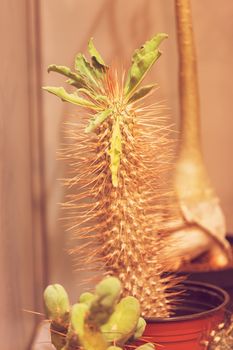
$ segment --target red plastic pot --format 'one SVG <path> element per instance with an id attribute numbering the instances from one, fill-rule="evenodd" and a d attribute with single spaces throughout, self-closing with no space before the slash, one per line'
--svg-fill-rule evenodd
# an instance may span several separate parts
<path id="1" fill-rule="evenodd" d="M 177 310 L 174 316 L 170 318 L 151 318 L 147 319 L 147 326 L 142 338 L 136 345 L 140 345 L 146 342 L 151 342 L 157 345 L 156 349 L 160 350 L 203 350 L 207 348 L 202 342 L 208 340 L 210 332 L 214 329 L 223 321 L 227 305 L 229 302 L 229 298 L 228 293 L 216 286 L 199 282 L 186 281 L 183 284 L 185 288 L 185 292 L 182 296 L 182 300 L 177 306 Z"/>

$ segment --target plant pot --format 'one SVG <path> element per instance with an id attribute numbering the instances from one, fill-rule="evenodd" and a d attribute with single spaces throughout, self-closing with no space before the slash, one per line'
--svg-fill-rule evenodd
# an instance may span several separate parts
<path id="1" fill-rule="evenodd" d="M 227 305 L 229 302 L 229 298 L 228 293 L 216 286 L 200 282 L 186 281 L 183 284 L 185 288 L 185 292 L 179 302 L 176 313 L 170 318 L 151 318 L 147 319 L 147 326 L 142 338 L 136 345 L 140 345 L 146 342 L 151 342 L 158 345 L 156 349 L 160 350 L 203 350 L 207 347 L 202 343 L 207 340 L 208 340 L 210 332 L 214 329 L 223 321 Z M 182 285 L 178 288 L 181 289 Z"/>
<path id="2" fill-rule="evenodd" d="M 202 271 L 198 270 L 195 270 L 195 263 L 193 266 L 193 271 L 191 268 L 188 272 L 184 272 L 180 273 L 183 275 L 186 274 L 188 279 L 189 280 L 194 281 L 198 281 L 217 285 L 217 286 L 226 290 L 230 296 L 233 302 L 233 265 L 223 269 L 219 270 L 207 270 Z M 227 238 L 232 247 L 232 252 L 233 250 L 233 236 L 228 236 Z"/>
<path id="3" fill-rule="evenodd" d="M 233 268 L 227 268 L 229 269 L 224 269 L 219 271 L 191 272 L 189 274 L 187 278 L 191 281 L 199 281 L 212 284 L 213 283 L 217 285 L 218 287 L 222 288 L 227 291 L 227 292 L 230 296 L 233 302 Z"/>

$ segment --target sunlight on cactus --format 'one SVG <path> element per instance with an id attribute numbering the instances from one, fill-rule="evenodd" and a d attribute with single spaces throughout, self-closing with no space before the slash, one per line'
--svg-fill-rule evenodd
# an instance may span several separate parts
<path id="1" fill-rule="evenodd" d="M 150 104 L 144 101 L 153 91 L 156 84 L 140 87 L 141 82 L 161 54 L 158 48 L 167 35 L 160 33 L 147 42 L 139 49 L 134 52 L 130 69 L 126 75 L 113 68 L 108 68 L 90 39 L 88 47 L 92 62 L 92 66 L 82 54 L 77 54 L 75 60 L 75 71 L 63 66 L 50 65 L 48 70 L 62 74 L 68 78 L 67 83 L 76 88 L 75 92 L 69 93 L 62 87 L 45 87 L 44 89 L 65 101 L 81 107 L 87 111 L 81 112 L 75 123 L 67 123 L 67 139 L 72 142 L 63 151 L 63 158 L 67 159 L 71 175 L 64 181 L 67 186 L 72 188 L 72 194 L 67 194 L 67 200 L 63 207 L 67 212 L 66 217 L 77 244 L 72 252 L 76 258 L 77 266 L 98 270 L 100 275 L 111 275 L 119 277 L 123 285 L 124 295 L 133 295 L 140 301 L 143 315 L 165 317 L 169 315 L 171 306 L 168 289 L 177 283 L 174 276 L 162 277 L 164 272 L 169 270 L 165 256 L 161 261 L 162 251 L 166 244 L 162 233 L 166 220 L 166 210 L 173 213 L 173 203 L 170 197 L 171 193 L 165 175 L 169 167 L 171 152 L 170 128 L 163 114 L 164 107 L 158 103 Z"/>

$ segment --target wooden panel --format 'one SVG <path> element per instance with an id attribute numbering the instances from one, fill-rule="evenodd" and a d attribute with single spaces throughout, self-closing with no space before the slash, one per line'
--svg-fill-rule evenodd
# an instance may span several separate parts
<path id="1" fill-rule="evenodd" d="M 44 275 L 42 261 L 42 251 L 41 247 L 43 222 L 43 210 L 41 198 L 42 179 L 41 174 L 42 170 L 40 150 L 41 136 L 38 130 L 42 129 L 38 122 L 39 118 L 39 88 L 36 58 L 34 52 L 39 43 L 35 41 L 36 36 L 36 13 L 33 1 L 23 0 L 19 2 L 8 0 L 1 4 L 0 20 L 1 62 L 0 104 L 1 108 L 0 121 L 0 228 L 1 235 L 0 256 L 0 273 L 1 277 L 0 300 L 1 323 L 0 332 L 0 348 L 7 350 L 17 349 L 24 350 L 28 348 L 38 318 L 31 314 L 24 312 L 23 309 L 35 311 L 41 310 L 41 297 Z"/>

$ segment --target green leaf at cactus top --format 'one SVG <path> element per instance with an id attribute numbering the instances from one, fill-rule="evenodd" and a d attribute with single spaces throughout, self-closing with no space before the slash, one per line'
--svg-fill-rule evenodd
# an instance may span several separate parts
<path id="1" fill-rule="evenodd" d="M 158 35 L 154 36 L 151 40 L 146 42 L 141 48 L 135 51 L 132 60 L 132 64 L 127 76 L 126 82 L 124 90 L 125 95 L 128 97 L 132 96 L 132 94 L 136 89 L 143 79 L 148 71 L 159 57 L 160 57 L 161 53 L 158 49 L 158 47 L 163 40 L 167 38 L 167 34 L 163 33 L 159 33 Z"/>
<path id="2" fill-rule="evenodd" d="M 78 53 L 75 58 L 75 72 L 71 71 L 68 67 L 64 66 L 50 65 L 47 71 L 52 71 L 57 72 L 69 78 L 67 82 L 77 88 L 76 92 L 72 93 L 68 93 L 63 87 L 45 87 L 44 89 L 62 99 L 62 101 L 66 101 L 79 106 L 88 108 L 95 112 L 95 113 L 85 130 L 86 134 L 94 131 L 113 113 L 109 108 L 112 103 L 112 98 L 107 84 L 103 78 L 108 68 L 105 63 L 102 57 L 95 47 L 91 37 L 88 44 L 88 48 L 92 61 L 92 65 L 88 62 L 83 54 Z M 167 36 L 167 34 L 159 33 L 134 52 L 132 60 L 132 64 L 128 72 L 124 89 L 124 104 L 131 104 L 145 97 L 151 92 L 155 85 L 148 85 L 138 89 L 139 85 L 151 67 L 161 54 L 158 48 L 160 44 Z M 110 157 L 110 166 L 113 187 L 118 187 L 119 179 L 119 171 L 122 149 L 122 138 L 120 124 L 122 111 L 119 115 L 112 115 L 115 119 L 113 123 L 112 132 L 108 154 Z M 119 96 L 113 96 L 114 104 L 118 105 L 118 100 Z"/>
<path id="3" fill-rule="evenodd" d="M 112 110 L 108 109 L 105 110 L 95 115 L 90 121 L 88 126 L 86 127 L 85 132 L 88 133 L 92 132 L 99 126 L 103 123 L 112 112 Z"/>
<path id="4" fill-rule="evenodd" d="M 113 126 L 111 141 L 111 145 L 109 150 L 108 153 L 110 157 L 110 167 L 112 178 L 112 183 L 114 187 L 118 187 L 118 175 L 122 150 L 122 140 L 120 127 L 119 123 L 119 119 L 118 117 Z"/>
<path id="5" fill-rule="evenodd" d="M 82 76 L 87 78 L 90 85 L 98 86 L 97 78 L 96 75 L 95 70 L 86 59 L 85 56 L 80 53 L 76 55 L 75 60 L 75 68 L 81 75 Z"/>
<path id="6" fill-rule="evenodd" d="M 93 43 L 93 38 L 91 38 L 88 43 L 88 50 L 92 59 L 92 63 L 95 68 L 100 69 L 104 69 L 108 68 L 105 64 L 105 63 L 100 54 L 95 47 Z"/>
<path id="7" fill-rule="evenodd" d="M 148 95 L 155 87 L 157 85 L 155 84 L 151 85 L 148 85 L 143 87 L 139 89 L 135 92 L 134 93 L 130 98 L 128 102 L 131 103 L 141 99 Z"/>
<path id="8" fill-rule="evenodd" d="M 56 72 L 61 74 L 69 78 L 68 83 L 78 88 L 81 88 L 86 87 L 86 84 L 84 79 L 75 73 L 70 70 L 71 69 L 65 66 L 58 66 L 54 64 L 53 64 L 48 67 L 48 72 Z"/>
<path id="9" fill-rule="evenodd" d="M 62 87 L 43 87 L 43 89 L 55 95 L 60 98 L 63 101 L 69 102 L 73 104 L 80 105 L 78 106 L 89 108 L 94 110 L 98 110 L 98 107 L 91 102 L 78 96 L 77 94 L 73 93 L 69 93 Z"/>
<path id="10" fill-rule="evenodd" d="M 83 94 L 85 96 L 91 99 L 101 103 L 102 102 L 106 104 L 108 104 L 109 101 L 107 97 L 104 95 L 97 94 L 93 91 L 87 88 L 82 88 L 78 89 L 78 92 Z"/>

